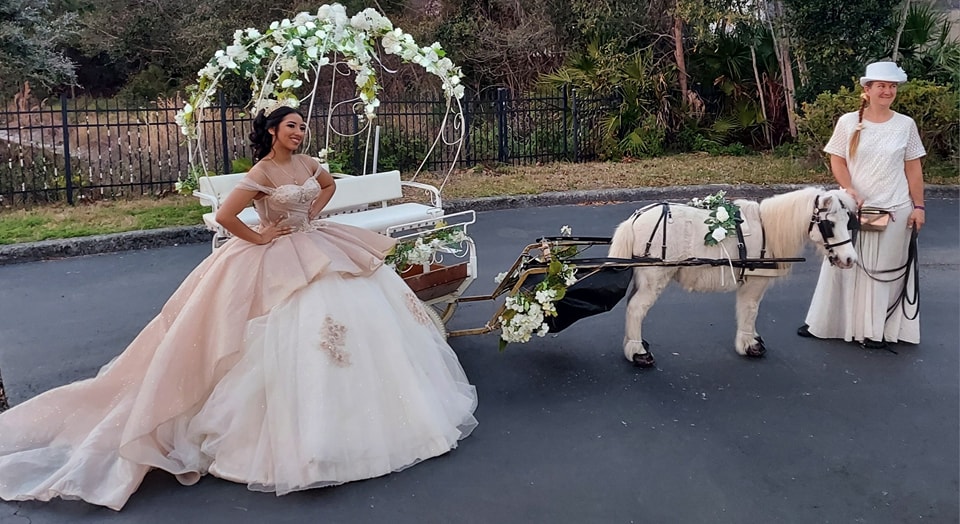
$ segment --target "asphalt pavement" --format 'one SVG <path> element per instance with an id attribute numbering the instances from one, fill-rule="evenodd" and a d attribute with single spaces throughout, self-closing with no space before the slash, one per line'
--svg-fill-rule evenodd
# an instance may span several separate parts
<path id="1" fill-rule="evenodd" d="M 767 292 L 756 323 L 769 348 L 766 358 L 751 361 L 735 354 L 733 294 L 690 294 L 671 287 L 648 314 L 644 334 L 657 358 L 657 369 L 637 369 L 622 357 L 623 302 L 610 312 L 579 321 L 565 331 L 498 351 L 497 334 L 453 338 L 450 342 L 479 393 L 478 428 L 451 453 L 385 477 L 277 497 L 211 477 L 186 488 L 165 472 L 152 472 L 121 513 L 75 501 L 0 503 L 0 524 L 80 522 L 329 523 L 875 523 L 958 522 L 960 518 L 960 344 L 960 203 L 956 198 L 927 198 L 928 223 L 920 236 L 922 344 L 893 346 L 896 352 L 864 350 L 851 343 L 800 338 L 795 334 L 811 297 L 819 266 L 813 252 Z M 0 367 L 11 403 L 21 402 L 55 386 L 87 377 L 125 348 L 194 266 L 209 253 L 209 243 L 190 244 L 0 266 Z M 570 225 L 577 236 L 609 236 L 617 224 L 647 200 L 607 205 L 601 197 L 590 203 L 482 211 L 470 232 L 477 245 L 481 273 L 469 291 L 474 295 L 492 291 L 494 275 L 509 268 L 523 247 L 539 236 L 558 234 L 561 225 Z M 452 329 L 481 326 L 493 313 L 493 303 L 463 304 L 449 324 Z"/>

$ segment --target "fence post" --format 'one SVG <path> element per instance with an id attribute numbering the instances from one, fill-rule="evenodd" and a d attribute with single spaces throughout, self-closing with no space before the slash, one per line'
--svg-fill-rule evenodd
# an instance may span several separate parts
<path id="1" fill-rule="evenodd" d="M 577 99 L 577 89 L 573 88 L 571 92 L 572 129 L 572 146 L 573 162 L 579 162 L 579 141 L 578 137 L 579 133 L 579 119 Z"/>
<path id="2" fill-rule="evenodd" d="M 8 400 L 5 392 L 3 383 L 2 379 L 2 375 L 0 375 L 0 412 L 7 410 L 9 406 Z"/>
<path id="3" fill-rule="evenodd" d="M 464 142 L 462 146 L 464 149 L 464 155 L 461 161 L 464 162 L 466 167 L 471 167 L 471 150 L 470 146 L 471 128 L 472 116 L 470 112 L 470 106 L 469 95 L 465 93 L 465 95 L 462 100 L 461 108 L 465 126 L 463 137 Z"/>
<path id="4" fill-rule="evenodd" d="M 65 168 L 64 166 L 65 183 L 68 205 L 74 205 L 73 190 L 72 170 L 71 161 L 69 127 L 67 105 L 67 98 L 65 92 L 60 95 L 64 156 Z M 2 388 L 2 382 L 0 382 L 0 401 L 4 400 Z"/>
<path id="5" fill-rule="evenodd" d="M 226 100 L 224 92 L 220 91 L 219 96 L 221 123 L 222 147 L 224 175 L 232 172 L 232 164 L 229 158 L 229 146 L 227 138 L 227 124 L 226 120 L 227 116 L 227 111 Z"/>
<path id="6" fill-rule="evenodd" d="M 497 89 L 497 103 L 498 141 L 498 163 L 507 163 L 508 158 L 507 139 L 507 126 L 506 107 L 507 89 L 502 87 Z"/>
<path id="7" fill-rule="evenodd" d="M 562 151 L 563 159 L 565 160 L 569 159 L 568 142 L 569 133 L 568 124 L 568 116 L 570 109 L 568 95 L 569 84 L 565 84 L 562 89 L 562 123 L 563 147 Z"/>
<path id="8" fill-rule="evenodd" d="M 353 112 L 353 141 L 352 145 L 353 149 L 353 153 L 352 157 L 353 161 L 354 175 L 358 176 L 363 174 L 360 154 L 359 139 L 360 141 L 359 132 L 359 115 Z"/>

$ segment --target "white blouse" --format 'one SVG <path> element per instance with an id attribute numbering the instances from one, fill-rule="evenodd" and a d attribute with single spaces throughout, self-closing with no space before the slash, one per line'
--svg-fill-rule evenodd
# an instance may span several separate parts
<path id="1" fill-rule="evenodd" d="M 850 173 L 853 188 L 864 201 L 865 206 L 892 209 L 911 203 L 904 162 L 916 159 L 926 155 L 914 119 L 896 112 L 887 122 L 877 123 L 864 120 L 858 147 L 853 159 L 849 158 L 849 142 L 858 124 L 858 112 L 851 112 L 843 115 L 839 118 L 831 138 L 824 148 L 825 152 L 845 159 Z"/>

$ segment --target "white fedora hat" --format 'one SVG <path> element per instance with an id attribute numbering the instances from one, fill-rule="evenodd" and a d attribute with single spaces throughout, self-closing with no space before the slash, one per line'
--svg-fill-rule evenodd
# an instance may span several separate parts
<path id="1" fill-rule="evenodd" d="M 860 78 L 860 84 L 865 87 L 868 82 L 875 81 L 893 82 L 902 83 L 907 82 L 907 76 L 905 72 L 893 62 L 888 61 L 871 63 L 867 65 L 865 76 Z"/>

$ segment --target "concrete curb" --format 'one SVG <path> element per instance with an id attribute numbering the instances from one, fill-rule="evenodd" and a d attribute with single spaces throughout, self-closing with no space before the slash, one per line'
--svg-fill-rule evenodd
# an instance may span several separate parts
<path id="1" fill-rule="evenodd" d="M 472 209 L 479 212 L 527 207 L 643 201 L 683 201 L 724 190 L 732 197 L 757 199 L 805 187 L 801 185 L 771 185 L 767 186 L 714 184 L 714 185 L 606 189 L 585 191 L 553 192 L 531 195 L 522 195 L 446 201 L 445 209 L 450 213 Z M 147 230 L 0 246 L 0 265 L 23 263 L 44 260 L 204 242 L 210 242 L 210 233 L 201 225 L 151 230 Z M 948 186 L 926 186 L 925 191 L 926 198 L 937 199 L 954 199 L 960 197 L 960 185 Z"/>

